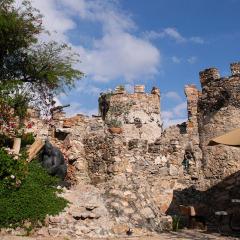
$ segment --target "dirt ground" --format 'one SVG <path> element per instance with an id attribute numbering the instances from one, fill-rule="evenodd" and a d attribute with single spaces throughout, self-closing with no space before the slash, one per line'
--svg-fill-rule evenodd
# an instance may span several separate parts
<path id="1" fill-rule="evenodd" d="M 216 233 L 210 234 L 212 233 L 206 233 L 194 230 L 182 230 L 184 231 L 175 232 L 161 233 L 163 234 L 148 236 L 133 236 L 129 237 L 101 238 L 97 239 L 95 238 L 91 240 L 176 240 L 174 239 L 183 240 L 235 240 L 240 239 L 240 234 L 239 232 L 239 237 L 221 236 L 222 235 Z M 37 238 L 30 237 L 10 236 L 0 236 L 0 240 L 52 240 L 71 240 L 71 238 L 60 238 L 62 237 L 54 238 L 50 238 L 52 237 L 46 238 L 39 237 Z M 90 238 L 82 238 L 80 237 L 76 240 L 87 240 Z"/>

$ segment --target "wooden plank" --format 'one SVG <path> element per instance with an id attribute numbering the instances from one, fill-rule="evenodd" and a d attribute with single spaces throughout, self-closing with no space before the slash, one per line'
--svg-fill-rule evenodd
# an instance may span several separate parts
<path id="1" fill-rule="evenodd" d="M 28 151 L 28 156 L 29 156 L 27 161 L 29 162 L 33 160 L 43 147 L 45 143 L 44 142 L 42 139 L 38 138 L 35 141 L 30 147 Z"/>
<path id="2" fill-rule="evenodd" d="M 19 154 L 21 146 L 21 138 L 14 138 L 13 149 L 12 149 L 14 154 L 17 155 Z"/>

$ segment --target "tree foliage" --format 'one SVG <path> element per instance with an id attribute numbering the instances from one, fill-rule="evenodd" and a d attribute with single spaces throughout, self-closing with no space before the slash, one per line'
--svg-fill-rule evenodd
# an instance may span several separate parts
<path id="1" fill-rule="evenodd" d="M 55 94 L 65 89 L 65 87 L 70 87 L 74 86 L 74 82 L 82 77 L 83 73 L 74 67 L 77 64 L 79 56 L 73 52 L 69 46 L 65 44 L 59 44 L 56 42 L 39 42 L 39 35 L 45 32 L 42 23 L 42 16 L 39 11 L 31 6 L 31 2 L 27 0 L 23 0 L 23 2 L 19 8 L 15 7 L 14 0 L 0 0 L 0 108 L 1 112 L 0 120 L 9 123 L 10 118 L 17 116 L 21 118 L 26 114 L 26 110 L 29 104 L 42 109 L 48 110 Z"/>
<path id="2" fill-rule="evenodd" d="M 26 49 L 33 44 L 37 42 L 37 36 L 43 31 L 41 19 L 41 16 L 37 10 L 32 7 L 28 1 L 23 1 L 22 7 L 18 9 L 14 7 L 14 0 L 1 0 L 0 5 L 0 57 L 1 55 L 0 63 L 1 73 L 5 73 L 3 78 L 10 77 L 11 75 L 7 70 L 7 66 L 5 66 L 5 61 L 18 51 L 22 49 Z"/>

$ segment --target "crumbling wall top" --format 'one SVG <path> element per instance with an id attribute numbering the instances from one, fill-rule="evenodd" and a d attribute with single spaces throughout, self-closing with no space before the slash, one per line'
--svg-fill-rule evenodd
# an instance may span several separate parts
<path id="1" fill-rule="evenodd" d="M 220 75 L 218 69 L 213 67 L 214 68 L 209 68 L 202 71 L 201 70 L 199 74 L 200 78 L 200 81 L 202 86 L 207 85 L 210 81 L 214 81 L 215 80 L 220 79 Z"/>
<path id="2" fill-rule="evenodd" d="M 127 93 L 124 88 L 119 87 L 121 86 L 116 87 L 115 91 L 111 97 L 110 100 L 110 104 L 111 106 L 116 105 L 120 105 L 124 104 L 131 105 L 131 111 L 141 110 L 145 110 L 148 112 L 156 112 L 156 108 L 159 115 L 160 113 L 160 91 L 157 87 L 153 87 L 151 93 L 146 93 L 145 90 L 145 86 L 143 85 L 136 85 L 134 89 L 134 93 Z"/>
<path id="3" fill-rule="evenodd" d="M 231 63 L 230 66 L 232 76 L 236 75 L 240 75 L 240 62 L 234 62 L 236 63 Z"/>
<path id="4" fill-rule="evenodd" d="M 185 85 L 184 91 L 186 96 L 189 97 L 187 96 L 193 93 L 198 93 L 199 92 L 195 84 L 187 84 L 189 85 Z"/>

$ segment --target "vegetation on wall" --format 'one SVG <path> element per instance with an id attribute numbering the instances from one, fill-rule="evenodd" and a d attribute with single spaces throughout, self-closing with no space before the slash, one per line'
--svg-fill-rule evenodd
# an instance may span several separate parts
<path id="1" fill-rule="evenodd" d="M 115 105 L 110 106 L 107 115 L 106 123 L 108 126 L 115 127 L 121 127 L 123 122 L 125 122 L 127 121 L 127 117 L 132 106 L 133 106 L 133 102 L 131 101 L 127 103 L 121 103 L 121 102 Z"/>
<path id="2" fill-rule="evenodd" d="M 29 145 L 33 144 L 35 139 L 33 133 L 24 133 L 18 137 L 21 137 L 21 147 L 24 148 Z"/>
<path id="3" fill-rule="evenodd" d="M 111 120 L 106 120 L 106 125 L 107 123 L 108 127 L 117 127 L 118 128 L 122 126 L 122 122 L 116 119 L 109 119 Z"/>
<path id="4" fill-rule="evenodd" d="M 6 189 L 11 191 L 11 190 L 19 188 L 22 182 L 25 178 L 27 174 L 28 170 L 28 166 L 25 160 L 26 160 L 26 154 L 22 153 L 20 157 L 18 159 L 14 159 L 14 157 L 10 155 L 2 148 L 0 150 L 0 195 L 4 194 Z"/>

